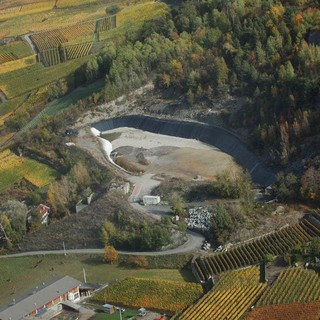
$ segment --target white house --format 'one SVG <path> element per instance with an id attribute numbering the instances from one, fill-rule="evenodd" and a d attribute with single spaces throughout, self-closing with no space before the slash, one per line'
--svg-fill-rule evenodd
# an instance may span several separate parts
<path id="1" fill-rule="evenodd" d="M 143 196 L 143 204 L 146 205 L 155 205 L 160 203 L 160 196 L 156 196 L 147 195 Z"/>

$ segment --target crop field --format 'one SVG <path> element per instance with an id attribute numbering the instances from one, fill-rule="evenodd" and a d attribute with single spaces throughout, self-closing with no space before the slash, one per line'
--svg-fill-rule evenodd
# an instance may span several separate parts
<path id="1" fill-rule="evenodd" d="M 64 53 L 66 60 L 70 60 L 82 57 L 89 55 L 92 47 L 92 42 L 88 42 L 86 43 L 82 43 L 74 45 L 65 46 L 62 48 L 61 49 Z"/>
<path id="2" fill-rule="evenodd" d="M 1 20 L 0 24 L 1 28 L 5 32 L 0 36 L 16 36 L 27 33 L 35 33 L 43 31 L 52 30 L 68 27 L 75 24 L 85 22 L 90 20 L 92 21 L 104 17 L 106 14 L 106 7 L 112 2 L 100 1 L 91 1 L 86 0 L 84 5 L 84 1 L 61 1 L 60 8 L 64 5 L 64 10 L 54 10 L 53 8 L 55 1 L 33 1 L 32 5 L 22 7 L 21 11 L 14 11 L 11 13 L 0 15 Z M 8 6 L 10 6 L 10 0 L 6 0 Z M 121 1 L 117 0 L 111 3 L 114 4 Z M 14 1 L 12 1 L 12 6 L 14 5 Z M 87 5 L 88 1 L 91 4 Z M 17 9 L 20 10 L 20 5 Z M 58 9 L 59 7 L 59 1 L 58 2 Z"/>
<path id="3" fill-rule="evenodd" d="M 227 251 L 215 254 L 197 258 L 194 262 L 194 266 L 201 280 L 205 281 L 212 275 L 250 265 L 263 261 L 268 253 L 276 256 L 288 252 L 296 245 L 309 241 L 313 235 L 307 232 L 299 222 L 298 224 L 281 229 L 251 241 L 249 241 L 231 248 Z"/>
<path id="4" fill-rule="evenodd" d="M 153 279 L 158 278 L 191 284 L 193 282 L 186 282 L 185 278 L 190 277 L 189 281 L 193 278 L 188 271 L 184 271 L 169 269 L 130 269 L 121 267 L 116 264 L 108 265 L 102 262 L 102 255 L 86 254 L 67 254 L 67 256 L 61 255 L 47 255 L 13 258 L 0 258 L 0 307 L 4 304 L 21 295 L 30 291 L 40 283 L 45 282 L 55 277 L 68 275 L 82 281 L 83 277 L 83 269 L 85 269 L 88 282 L 104 284 L 114 281 L 115 279 L 122 280 L 128 277 L 136 277 L 148 279 Z"/>
<path id="5" fill-rule="evenodd" d="M 246 320 L 307 320 L 318 320 L 320 316 L 320 301 L 313 301 L 315 302 L 303 303 L 285 304 L 257 307 L 251 312 L 249 314 L 246 318 Z"/>
<path id="6" fill-rule="evenodd" d="M 49 0 L 51 1 L 33 1 L 32 3 L 25 1 L 21 3 L 21 1 L 19 6 L 13 6 L 6 8 L 3 13 L 2 11 L 1 18 L 4 19 L 9 19 L 15 17 L 27 15 L 36 13 L 41 12 L 48 11 L 52 9 L 55 1 L 53 0 Z"/>
<path id="7" fill-rule="evenodd" d="M 309 302 L 313 301 L 320 300 L 320 280 L 319 276 L 315 271 L 295 268 L 291 268 L 282 272 L 276 280 L 272 287 L 269 287 L 265 292 L 257 304 L 260 306 L 278 304 L 285 304 L 299 302 Z"/>
<path id="8" fill-rule="evenodd" d="M 143 306 L 148 309 L 155 309 L 167 312 L 174 313 L 182 310 L 199 298 L 203 293 L 201 285 L 192 283 L 187 283 L 154 279 L 153 280 L 147 279 L 129 278 L 106 288 L 93 296 L 91 300 L 98 303 L 102 303 L 106 302 L 117 305 L 122 305 L 134 308 L 139 308 Z"/>
<path id="9" fill-rule="evenodd" d="M 20 41 L 13 41 L 6 44 L 0 46 L 0 64 L 3 63 L 1 59 L 2 55 L 6 55 L 4 54 L 10 55 L 14 58 L 10 60 L 22 58 L 33 54 L 33 52 L 29 45 L 24 41 L 18 40 Z M 3 61 L 6 62 L 8 61 Z"/>
<path id="10" fill-rule="evenodd" d="M 0 68 L 0 74 L 6 73 L 20 69 L 36 64 L 36 55 L 32 55 L 23 58 L 7 62 L 2 64 Z M 1 57 L 0 55 L 0 59 L 1 61 Z"/>
<path id="11" fill-rule="evenodd" d="M 63 8 L 76 6 L 83 5 L 83 0 L 58 0 L 57 5 L 58 8 Z M 101 0 L 86 0 L 85 3 L 85 5 L 89 5 L 102 3 L 101 2 Z"/>
<path id="12" fill-rule="evenodd" d="M 0 153 L 0 174 L 1 178 L 0 183 L 0 192 L 10 187 L 15 183 L 19 181 L 24 178 L 35 186 L 39 188 L 43 187 L 51 182 L 56 179 L 57 175 L 56 171 L 47 166 L 36 161 L 28 158 L 18 156 L 14 154 L 9 150 L 6 150 Z"/>
<path id="13" fill-rule="evenodd" d="M 41 60 L 46 67 L 52 66 L 57 64 L 61 63 L 59 48 L 51 48 L 49 49 L 44 50 L 40 53 L 41 59 Z"/>
<path id="14" fill-rule="evenodd" d="M 145 1 L 140 3 L 138 3 L 133 6 L 124 7 L 121 11 L 117 13 L 117 28 L 109 30 L 108 32 L 101 32 L 99 35 L 99 40 L 102 41 L 112 39 L 122 35 L 127 31 L 133 32 L 142 26 L 144 22 L 154 17 L 161 16 L 165 15 L 168 9 L 167 5 L 163 3 L 159 2 L 149 1 Z"/>
<path id="15" fill-rule="evenodd" d="M 0 117 L 4 116 L 4 115 L 13 111 L 17 108 L 23 103 L 25 99 L 24 96 L 20 96 L 20 97 L 15 98 L 5 102 L 1 103 L 0 104 Z"/>
<path id="16" fill-rule="evenodd" d="M 197 320 L 208 319 L 223 320 L 227 319 L 232 320 L 241 319 L 244 314 L 253 304 L 267 287 L 267 283 L 259 283 L 260 276 L 259 267 L 251 267 L 245 269 L 231 272 L 222 275 L 217 285 L 213 289 L 194 304 L 190 306 L 174 319 L 185 320 Z"/>
<path id="17" fill-rule="evenodd" d="M 93 35 L 95 25 L 95 21 L 87 21 L 89 22 L 79 23 L 74 25 L 59 29 L 42 32 L 31 35 L 31 39 L 34 43 L 37 48 L 40 52 L 44 50 L 58 47 L 62 44 L 69 41 L 74 41 L 75 39 L 85 37 L 83 36 Z"/>
<path id="18" fill-rule="evenodd" d="M 78 59 L 68 61 L 63 64 L 59 64 L 53 67 L 49 68 L 45 68 L 42 63 L 37 63 L 33 65 L 28 67 L 3 74 L 0 74 L 0 88 L 6 95 L 10 99 L 24 94 L 38 88 L 48 84 L 56 80 L 67 76 L 71 74 L 81 65 L 88 60 L 90 56 L 86 56 Z"/>

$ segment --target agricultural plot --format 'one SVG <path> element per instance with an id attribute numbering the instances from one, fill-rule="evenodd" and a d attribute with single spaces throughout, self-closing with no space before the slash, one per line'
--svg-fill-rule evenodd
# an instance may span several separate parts
<path id="1" fill-rule="evenodd" d="M 13 4 L 5 9 L 4 10 L 0 16 L 3 19 L 8 19 L 21 16 L 33 14 L 46 11 L 52 10 L 55 0 L 45 1 L 41 0 L 43 1 L 32 1 L 32 3 L 29 2 L 31 1 L 21 1 L 19 2 L 15 5 Z"/>
<path id="2" fill-rule="evenodd" d="M 86 56 L 78 59 L 67 61 L 65 63 L 56 65 L 49 68 L 44 67 L 43 63 L 37 63 L 33 65 L 28 67 L 3 74 L 0 74 L 0 88 L 6 95 L 10 99 L 24 94 L 33 90 L 41 87 L 59 79 L 67 76 L 71 74 L 80 66 L 86 61 L 88 60 L 90 56 Z"/>
<path id="3" fill-rule="evenodd" d="M 65 60 L 70 60 L 82 57 L 89 55 L 92 47 L 92 42 L 88 42 L 90 43 L 82 43 L 74 45 L 66 46 L 62 47 L 61 50 Z"/>
<path id="4" fill-rule="evenodd" d="M 17 41 L 13 41 L 6 44 L 0 46 L 0 60 L 0 64 L 8 61 L 21 58 L 32 55 L 34 53 L 33 52 L 29 45 L 24 41 L 19 40 Z M 6 54 L 11 57 L 10 60 L 3 61 L 1 60 L 1 56 L 4 55 L 5 56 Z"/>
<path id="5" fill-rule="evenodd" d="M 230 270 L 255 264 L 264 260 L 267 254 L 271 254 L 275 256 L 288 252 L 296 245 L 309 241 L 312 236 L 302 225 L 300 222 L 298 224 L 284 228 L 251 241 L 246 242 L 240 245 L 233 247 L 227 251 L 195 259 L 193 265 L 196 273 L 201 281 L 206 281 L 213 275 Z"/>
<path id="6" fill-rule="evenodd" d="M 0 70 L 0 74 L 7 73 L 15 70 L 22 69 L 29 66 L 34 64 L 37 62 L 36 59 L 36 55 L 33 55 L 19 59 L 7 62 L 2 64 Z M 1 61 L 1 56 L 0 59 Z"/>
<path id="7" fill-rule="evenodd" d="M 182 310 L 199 298 L 203 293 L 201 285 L 193 283 L 189 283 L 174 281 L 170 281 L 154 279 L 148 279 L 128 278 L 109 287 L 108 287 L 96 294 L 90 299 L 93 301 L 102 304 L 106 302 L 117 305 L 122 305 L 134 308 L 139 308 L 143 306 L 146 308 L 161 310 L 170 313 L 174 313 Z"/>
<path id="8" fill-rule="evenodd" d="M 22 96 L 15 98 L 0 104 L 0 117 L 4 116 L 8 113 L 10 113 L 19 107 L 24 101 L 24 97 Z"/>
<path id="9" fill-rule="evenodd" d="M 113 28 L 116 28 L 116 15 L 114 15 L 112 16 L 107 17 L 100 19 L 99 18 L 96 22 L 96 32 L 101 32 L 106 31 Z"/>
<path id="10" fill-rule="evenodd" d="M 241 270 L 235 271 L 222 275 L 217 285 L 197 302 L 189 307 L 175 318 L 179 320 L 199 320 L 208 319 L 223 320 L 227 319 L 232 320 L 241 319 L 244 314 L 255 302 L 266 288 L 267 284 L 263 283 L 259 283 L 260 275 L 258 267 L 252 267 Z"/>
<path id="11" fill-rule="evenodd" d="M 93 35 L 95 25 L 95 21 L 88 21 L 86 22 L 80 23 L 73 25 L 72 26 L 63 28 L 59 30 L 64 37 L 69 41 L 71 41 L 77 38 L 79 38 L 90 35 Z"/>
<path id="12" fill-rule="evenodd" d="M 273 285 L 267 289 L 261 298 L 258 303 L 259 306 L 263 306 L 277 304 L 286 304 L 299 302 L 304 303 L 313 301 L 320 300 L 320 280 L 318 275 L 312 270 L 308 270 L 295 268 L 291 268 L 282 272 L 277 279 Z"/>
<path id="13" fill-rule="evenodd" d="M 41 60 L 46 67 L 52 66 L 57 64 L 61 63 L 60 55 L 59 50 L 58 48 L 53 48 L 44 50 L 40 53 L 41 59 Z"/>
<path id="14" fill-rule="evenodd" d="M 57 3 L 57 8 L 62 8 L 78 6 L 83 4 L 83 0 L 58 0 Z M 100 0 L 86 0 L 86 5 L 91 4 L 99 3 Z"/>
<path id="15" fill-rule="evenodd" d="M 316 301 L 314 302 L 304 303 L 284 304 L 268 306 L 258 307 L 253 310 L 246 318 L 246 320 L 307 320 L 318 320 L 320 316 L 320 301 Z"/>
<path id="16" fill-rule="evenodd" d="M 31 35 L 30 37 L 39 52 L 41 52 L 48 49 L 55 48 L 59 47 L 61 44 L 68 41 L 68 39 L 64 37 L 60 31 L 61 30 L 50 30 L 52 31 L 48 31 L 35 34 Z"/>
<path id="17" fill-rule="evenodd" d="M 14 54 L 10 53 L 2 53 L 4 54 L 0 54 L 0 64 L 1 64 L 11 61 L 15 60 L 17 58 Z"/>
<path id="18" fill-rule="evenodd" d="M 28 158 L 23 157 L 19 157 L 11 152 L 10 150 L 6 150 L 0 153 L 0 174 L 1 178 L 0 183 L 0 192 L 10 187 L 15 183 L 19 181 L 24 178 L 36 187 L 40 188 L 43 187 L 56 179 L 57 175 L 56 171 L 47 166 L 36 161 Z"/>

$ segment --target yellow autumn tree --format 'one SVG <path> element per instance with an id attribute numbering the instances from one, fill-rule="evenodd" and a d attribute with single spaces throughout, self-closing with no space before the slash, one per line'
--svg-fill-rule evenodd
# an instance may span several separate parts
<path id="1" fill-rule="evenodd" d="M 115 248 L 112 246 L 105 246 L 104 249 L 104 261 L 109 264 L 112 264 L 118 260 L 118 257 L 119 255 Z"/>

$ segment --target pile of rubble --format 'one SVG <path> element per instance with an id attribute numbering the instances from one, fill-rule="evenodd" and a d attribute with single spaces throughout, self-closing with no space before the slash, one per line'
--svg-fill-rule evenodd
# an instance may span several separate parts
<path id="1" fill-rule="evenodd" d="M 212 215 L 208 208 L 202 207 L 199 207 L 195 208 L 189 209 L 189 217 L 185 219 L 188 228 L 191 229 L 196 229 L 202 231 L 209 231 L 211 227 L 211 223 Z"/>

